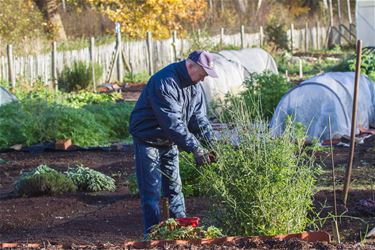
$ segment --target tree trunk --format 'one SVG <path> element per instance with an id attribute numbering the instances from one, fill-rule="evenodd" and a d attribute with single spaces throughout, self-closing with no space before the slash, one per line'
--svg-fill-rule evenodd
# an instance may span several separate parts
<path id="1" fill-rule="evenodd" d="M 65 40 L 67 39 L 64 27 L 63 26 L 60 14 L 58 12 L 58 7 L 59 5 L 58 0 L 34 0 L 37 5 L 44 15 L 49 24 L 52 25 L 53 29 L 52 27 L 54 38 L 58 41 Z"/>

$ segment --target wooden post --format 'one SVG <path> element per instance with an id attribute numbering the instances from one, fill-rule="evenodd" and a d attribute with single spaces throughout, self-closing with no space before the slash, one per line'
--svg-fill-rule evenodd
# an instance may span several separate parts
<path id="1" fill-rule="evenodd" d="M 177 54 L 177 32 L 175 29 L 172 33 L 172 46 L 173 50 L 174 62 L 177 62 L 178 61 Z"/>
<path id="2" fill-rule="evenodd" d="M 62 7 L 64 12 L 66 12 L 66 4 L 65 0 L 62 0 Z"/>
<path id="3" fill-rule="evenodd" d="M 295 24 L 291 23 L 290 28 L 291 43 L 290 47 L 291 45 L 290 50 L 291 48 L 291 53 L 293 56 L 294 42 L 294 25 Z"/>
<path id="4" fill-rule="evenodd" d="M 241 48 L 244 48 L 244 34 L 245 36 L 244 31 L 244 25 L 241 25 L 240 28 L 240 36 L 241 44 Z"/>
<path id="5" fill-rule="evenodd" d="M 342 20 L 341 9 L 341 0 L 337 0 L 338 15 L 339 25 L 342 24 Z"/>
<path id="6" fill-rule="evenodd" d="M 337 0 L 338 7 L 337 5 L 338 11 L 338 21 L 339 23 L 338 28 L 341 34 L 343 34 L 344 31 L 342 27 L 341 26 L 342 22 L 341 7 L 341 0 Z M 341 35 L 339 35 L 339 45 L 343 44 L 342 43 Z"/>
<path id="7" fill-rule="evenodd" d="M 224 30 L 223 26 L 220 30 L 220 48 L 222 48 L 224 44 Z"/>
<path id="8" fill-rule="evenodd" d="M 306 21 L 305 26 L 305 52 L 307 52 L 309 48 L 309 34 L 308 36 L 309 32 L 308 24 Z"/>
<path id="9" fill-rule="evenodd" d="M 332 0 L 329 0 L 329 7 L 330 21 L 330 27 L 334 26 L 333 25 L 333 13 Z"/>
<path id="10" fill-rule="evenodd" d="M 116 28 L 116 41 L 117 57 L 116 61 L 117 71 L 117 81 L 121 83 L 123 79 L 123 70 L 122 51 L 122 46 L 121 35 L 121 31 L 120 24 L 118 23 L 116 23 L 117 27 Z"/>
<path id="11" fill-rule="evenodd" d="M 303 70 L 302 59 L 299 58 L 299 78 L 302 79 L 303 77 Z"/>
<path id="12" fill-rule="evenodd" d="M 90 53 L 90 63 L 92 71 L 92 75 L 93 91 L 96 92 L 96 88 L 95 73 L 95 69 L 94 65 L 95 61 L 95 50 L 94 52 L 95 44 L 95 39 L 96 38 L 92 37 L 90 39 L 89 49 Z"/>
<path id="13" fill-rule="evenodd" d="M 168 197 L 162 197 L 162 220 L 164 220 L 164 221 L 168 219 L 169 219 L 170 216 L 169 211 L 169 201 Z"/>
<path id="14" fill-rule="evenodd" d="M 262 47 L 264 43 L 264 35 L 263 28 L 264 27 L 260 26 L 260 47 Z"/>
<path id="15" fill-rule="evenodd" d="M 355 143 L 356 121 L 358 103 L 357 102 L 359 87 L 359 83 L 361 68 L 360 69 L 361 64 L 362 44 L 362 40 L 357 40 L 356 62 L 355 80 L 354 87 L 353 101 L 352 110 L 352 114 L 351 133 L 350 148 L 350 152 L 348 164 L 346 170 L 344 186 L 343 192 L 344 194 L 344 204 L 346 207 L 348 195 L 351 177 L 352 167 L 354 156 Z"/>
<path id="16" fill-rule="evenodd" d="M 12 45 L 7 45 L 7 50 L 8 68 L 8 77 L 9 83 L 11 88 L 14 89 L 16 85 L 15 75 L 14 68 L 14 63 L 13 52 Z"/>
<path id="17" fill-rule="evenodd" d="M 28 61 L 29 65 L 28 65 L 29 67 L 28 68 L 29 72 L 28 77 L 29 75 L 28 79 L 30 82 L 31 87 L 33 84 L 33 79 L 34 79 L 33 75 L 34 71 L 33 64 L 33 58 L 32 56 L 28 56 Z"/>
<path id="18" fill-rule="evenodd" d="M 317 36 L 316 42 L 317 42 L 316 44 L 317 50 L 320 50 L 320 45 L 321 41 L 320 36 L 320 25 L 319 21 L 317 21 L 316 26 L 316 38 Z"/>
<path id="19" fill-rule="evenodd" d="M 51 68 L 52 84 L 56 92 L 57 92 L 58 88 L 57 75 L 57 45 L 55 41 L 52 44 L 52 59 Z"/>
<path id="20" fill-rule="evenodd" d="M 152 75 L 153 73 L 153 64 L 152 47 L 152 36 L 150 31 L 147 31 L 146 36 L 147 53 L 149 65 L 148 70 L 149 75 Z"/>
<path id="21" fill-rule="evenodd" d="M 348 16 L 349 24 L 352 24 L 351 9 L 350 4 L 350 0 L 345 1 L 347 2 L 347 8 Z"/>

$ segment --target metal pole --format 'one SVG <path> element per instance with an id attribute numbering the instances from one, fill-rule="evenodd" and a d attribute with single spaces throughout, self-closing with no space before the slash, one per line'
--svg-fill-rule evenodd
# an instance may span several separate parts
<path id="1" fill-rule="evenodd" d="M 96 88 L 95 73 L 94 61 L 95 59 L 94 49 L 95 45 L 95 41 L 94 37 L 91 37 L 90 40 L 90 58 L 92 73 L 92 79 L 93 87 L 93 91 L 96 92 Z"/>
<path id="2" fill-rule="evenodd" d="M 8 69 L 8 77 L 9 83 L 11 88 L 14 89 L 16 85 L 14 67 L 13 54 L 12 45 L 7 45 L 7 51 Z"/>
<path id="3" fill-rule="evenodd" d="M 357 52 L 356 61 L 355 81 L 354 85 L 353 102 L 352 114 L 351 133 L 350 152 L 348 164 L 346 170 L 344 186 L 343 193 L 344 191 L 344 205 L 346 206 L 347 202 L 349 186 L 350 186 L 352 167 L 354 156 L 355 143 L 356 121 L 357 109 L 358 105 L 357 101 L 359 88 L 359 82 L 361 67 L 360 69 L 361 64 L 362 44 L 362 40 L 358 40 L 357 43 L 357 49 L 356 54 Z"/>

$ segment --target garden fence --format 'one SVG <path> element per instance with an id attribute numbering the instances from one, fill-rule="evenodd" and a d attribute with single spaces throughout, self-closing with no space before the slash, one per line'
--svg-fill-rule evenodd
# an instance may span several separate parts
<path id="1" fill-rule="evenodd" d="M 41 55 L 12 57 L 12 46 L 8 44 L 7 57 L 0 57 L 0 80 L 9 81 L 12 87 L 16 85 L 16 79 L 23 79 L 32 82 L 39 79 L 46 83 L 55 82 L 56 76 L 66 65 L 70 66 L 73 62 L 78 60 L 90 63 L 91 59 L 103 67 L 103 74 L 100 80 L 100 84 L 105 81 L 107 71 L 111 64 L 113 53 L 116 43 L 114 43 L 104 45 L 89 47 L 77 50 L 57 52 L 55 49 L 50 53 Z M 151 40 L 150 34 L 147 41 L 122 41 L 120 57 L 123 58 L 123 69 L 117 70 L 112 76 L 111 81 L 115 80 L 122 79 L 122 70 L 134 73 L 147 73 L 151 74 L 156 70 L 172 62 L 184 58 L 190 49 L 191 40 L 185 39 L 177 39 L 177 32 L 172 32 L 172 37 L 165 40 Z M 318 24 L 313 27 L 306 26 L 304 29 L 294 29 L 292 24 L 287 33 L 292 46 L 293 51 L 299 50 L 306 51 L 313 49 L 319 49 L 326 48 L 327 42 L 327 32 L 328 28 L 322 27 Z M 229 35 L 225 34 L 222 28 L 220 34 L 207 38 L 201 37 L 212 44 L 231 45 L 242 47 L 262 47 L 264 39 L 262 26 L 257 33 L 249 34 L 244 32 L 244 28 L 242 25 L 239 34 Z M 56 44 L 52 47 L 57 48 Z"/>

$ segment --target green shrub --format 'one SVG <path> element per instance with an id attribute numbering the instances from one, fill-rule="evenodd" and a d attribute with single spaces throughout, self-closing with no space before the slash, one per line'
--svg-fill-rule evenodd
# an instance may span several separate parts
<path id="1" fill-rule="evenodd" d="M 249 79 L 244 82 L 246 89 L 237 96 L 231 95 L 227 95 L 224 100 L 213 104 L 213 109 L 217 111 L 224 121 L 236 121 L 237 109 L 239 108 L 239 104 L 245 103 L 247 108 L 255 111 L 250 113 L 254 115 L 260 114 L 267 119 L 272 117 L 274 111 L 281 98 L 292 86 L 283 75 L 279 75 L 269 72 L 265 72 L 260 74 L 255 73 L 251 74 Z"/>
<path id="2" fill-rule="evenodd" d="M 58 77 L 58 84 L 60 89 L 66 92 L 77 91 L 85 89 L 92 89 L 93 85 L 92 78 L 92 66 L 81 61 L 75 61 L 71 67 L 65 66 L 61 72 Z M 103 72 L 102 67 L 98 64 L 95 63 L 94 65 L 95 75 L 95 79 L 97 83 Z"/>
<path id="3" fill-rule="evenodd" d="M 95 122 L 101 126 L 106 128 L 107 132 L 107 141 L 112 141 L 110 142 L 124 140 L 129 137 L 129 132 L 128 130 L 130 114 L 133 108 L 133 105 L 126 103 L 103 103 L 99 105 L 96 104 L 88 105 L 83 108 L 88 111 L 94 115 Z"/>
<path id="4" fill-rule="evenodd" d="M 0 107 L 0 148 L 7 148 L 15 144 L 22 144 L 28 146 L 37 143 L 62 139 L 71 138 L 75 145 L 84 146 L 91 146 L 104 145 L 116 141 L 124 141 L 129 137 L 128 126 L 129 115 L 134 104 L 124 103 L 115 103 L 105 102 L 98 104 L 93 104 L 78 108 L 74 108 L 54 103 L 49 103 L 38 98 L 34 99 L 25 98 L 22 102 L 16 102 L 7 104 Z M 81 106 L 82 104 L 76 104 L 73 105 Z"/>
<path id="5" fill-rule="evenodd" d="M 368 53 L 363 53 L 361 57 L 361 73 L 366 75 L 369 76 L 375 83 L 375 52 L 366 52 Z M 349 68 L 351 71 L 355 71 L 356 65 L 356 58 L 354 57 L 348 60 Z"/>
<path id="6" fill-rule="evenodd" d="M 278 22 L 281 21 L 275 18 L 272 18 L 267 24 L 265 28 L 265 38 L 266 42 L 277 49 L 282 49 L 289 50 L 289 43 L 287 33 L 287 28 L 285 24 L 281 23 Z"/>
<path id="7" fill-rule="evenodd" d="M 79 165 L 74 168 L 69 168 L 66 174 L 77 186 L 79 190 L 84 191 L 93 192 L 104 191 L 102 190 L 110 191 L 114 191 L 116 188 L 114 179 L 99 172 L 95 170 Z"/>
<path id="8" fill-rule="evenodd" d="M 108 140 L 109 128 L 95 121 L 95 115 L 89 111 L 84 109 L 76 109 L 56 104 L 49 104 L 45 102 L 36 100 L 29 100 L 22 103 L 11 103 L 0 107 L 0 148 L 7 148 L 15 144 L 23 144 L 28 146 L 37 143 L 62 139 L 71 138 L 74 144 L 82 146 L 102 145 L 109 142 Z"/>
<path id="9" fill-rule="evenodd" d="M 41 165 L 36 168 L 28 172 L 27 171 L 23 172 L 16 182 L 15 186 L 15 190 L 18 195 L 35 196 L 39 195 L 63 193 L 76 191 L 77 188 L 71 179 L 46 165 Z"/>
<path id="10" fill-rule="evenodd" d="M 299 130 L 294 130 L 292 126 L 288 126 L 282 136 L 274 138 L 269 130 L 267 124 L 259 119 L 251 119 L 254 115 L 249 113 L 249 111 L 243 106 L 236 111 L 236 126 L 231 132 L 237 134 L 238 145 L 234 146 L 230 143 L 231 139 L 224 137 L 221 142 L 212 145 L 212 149 L 217 155 L 217 162 L 202 168 L 202 179 L 201 184 L 205 187 L 210 198 L 210 205 L 214 214 L 215 224 L 224 229 L 226 234 L 233 235 L 272 235 L 302 232 L 311 221 L 307 216 L 312 207 L 312 200 L 315 188 L 315 175 L 317 171 L 313 164 L 315 160 L 303 150 L 304 138 L 301 138 Z"/>

